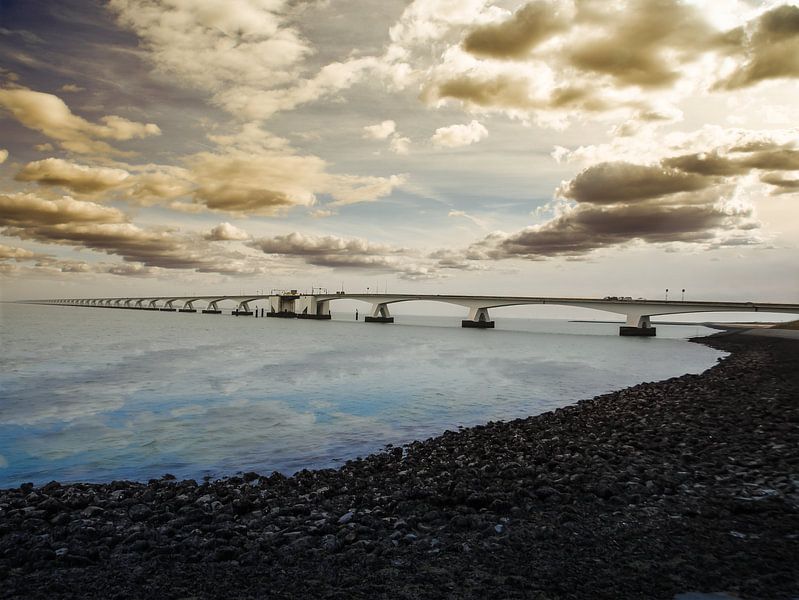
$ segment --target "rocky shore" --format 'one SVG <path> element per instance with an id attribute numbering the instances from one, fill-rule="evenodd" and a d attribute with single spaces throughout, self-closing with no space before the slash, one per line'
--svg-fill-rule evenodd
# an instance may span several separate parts
<path id="1" fill-rule="evenodd" d="M 293 476 L 247 474 L 213 482 L 176 481 L 170 476 L 144 483 L 26 485 L 0 492 L 0 598 L 393 598 L 668 599 L 687 591 L 721 592 L 744 598 L 778 599 L 799 596 L 799 341 L 738 335 L 704 338 L 703 342 L 732 354 L 704 373 L 642 384 L 534 417 L 474 427 L 352 461 L 337 470 L 303 471 Z"/>

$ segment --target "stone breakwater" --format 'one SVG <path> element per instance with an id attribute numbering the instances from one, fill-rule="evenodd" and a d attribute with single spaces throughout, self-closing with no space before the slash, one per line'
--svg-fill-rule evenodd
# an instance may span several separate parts
<path id="1" fill-rule="evenodd" d="M 799 594 L 799 341 L 731 335 L 702 341 L 732 354 L 705 373 L 642 384 L 534 417 L 464 429 L 353 461 L 336 470 L 303 471 L 292 477 L 249 474 L 212 482 L 176 481 L 169 476 L 146 483 L 25 485 L 0 492 L 0 598 L 494 598 L 571 599 L 670 598 L 683 591 L 724 591 L 744 598 L 785 599 Z"/>

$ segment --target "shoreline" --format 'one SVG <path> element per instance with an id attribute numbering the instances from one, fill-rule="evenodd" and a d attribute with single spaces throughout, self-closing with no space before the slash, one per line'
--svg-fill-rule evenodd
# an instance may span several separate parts
<path id="1" fill-rule="evenodd" d="M 705 372 L 637 385 L 536 416 L 467 428 L 348 462 L 340 468 L 261 477 L 254 473 L 203 483 L 162 479 L 148 483 L 56 484 L 0 490 L 0 597 L 55 598 L 113 597 L 372 598 L 672 598 L 683 591 L 726 592 L 746 598 L 789 598 L 799 593 L 799 359 L 799 341 L 733 333 L 691 340 L 731 353 Z"/>

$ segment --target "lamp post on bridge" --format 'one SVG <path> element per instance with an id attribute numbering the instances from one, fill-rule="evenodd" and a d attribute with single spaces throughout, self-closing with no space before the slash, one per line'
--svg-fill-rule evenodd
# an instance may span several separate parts
<path id="1" fill-rule="evenodd" d="M 682 289 L 682 294 L 681 301 L 684 301 L 685 289 Z"/>
<path id="2" fill-rule="evenodd" d="M 668 294 L 669 290 L 670 289 L 666 288 L 665 293 L 665 301 L 668 301 Z"/>

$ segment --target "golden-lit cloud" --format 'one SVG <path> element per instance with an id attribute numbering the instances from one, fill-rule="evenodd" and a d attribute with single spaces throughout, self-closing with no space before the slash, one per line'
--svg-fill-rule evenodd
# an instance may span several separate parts
<path id="1" fill-rule="evenodd" d="M 21 261 L 30 260 L 35 258 L 40 255 L 26 249 L 18 247 L 13 247 L 2 244 L 0 244 L 0 261 L 10 261 L 8 260 Z"/>
<path id="2" fill-rule="evenodd" d="M 23 125 L 59 142 L 64 149 L 81 154 L 121 155 L 126 153 L 113 148 L 103 140 L 123 141 L 161 134 L 158 126 L 151 123 L 145 124 L 136 122 L 114 115 L 103 116 L 98 123 L 93 123 L 73 113 L 65 103 L 55 95 L 39 92 L 24 88 L 0 88 L 0 106 Z"/>
<path id="3" fill-rule="evenodd" d="M 73 163 L 59 158 L 49 158 L 43 160 L 27 163 L 15 176 L 16 181 L 33 182 L 48 186 L 61 186 L 79 194 L 94 194 L 118 187 L 130 176 L 126 170 L 103 167 L 91 167 Z"/>
<path id="4" fill-rule="evenodd" d="M 67 225 L 100 224 L 121 224 L 127 222 L 127 217 L 117 209 L 90 202 L 76 200 L 67 196 L 55 199 L 45 199 L 31 193 L 15 193 L 11 194 L 0 194 L 0 227 L 15 228 L 57 227 Z"/>
<path id="5" fill-rule="evenodd" d="M 130 222 L 124 213 L 114 208 L 66 197 L 52 200 L 40 198 L 32 194 L 0 194 L 0 234 L 41 243 L 74 246 L 121 257 L 125 262 L 134 264 L 133 268 L 152 267 L 234 275 L 246 275 L 263 272 L 268 266 L 237 250 L 212 249 L 200 235 L 165 229 L 159 230 L 142 228 Z"/>

